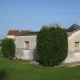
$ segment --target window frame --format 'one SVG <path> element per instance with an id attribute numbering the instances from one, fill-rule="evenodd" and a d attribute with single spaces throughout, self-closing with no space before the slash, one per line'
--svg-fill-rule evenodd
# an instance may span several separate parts
<path id="1" fill-rule="evenodd" d="M 75 42 L 75 52 L 79 52 L 79 42 Z"/>
<path id="2" fill-rule="evenodd" d="M 24 48 L 25 50 L 29 50 L 29 41 L 24 41 Z"/>

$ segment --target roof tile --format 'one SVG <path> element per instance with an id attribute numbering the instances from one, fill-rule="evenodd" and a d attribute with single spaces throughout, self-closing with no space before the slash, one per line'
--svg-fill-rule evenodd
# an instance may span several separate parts
<path id="1" fill-rule="evenodd" d="M 12 35 L 19 36 L 26 33 L 31 32 L 31 30 L 9 30 L 8 34 L 6 35 Z"/>

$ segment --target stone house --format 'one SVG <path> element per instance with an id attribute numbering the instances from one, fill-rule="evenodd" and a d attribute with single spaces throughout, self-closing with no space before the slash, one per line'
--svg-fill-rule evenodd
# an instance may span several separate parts
<path id="1" fill-rule="evenodd" d="M 15 37 L 18 36 L 22 35 L 28 32 L 31 32 L 31 30 L 9 30 L 6 37 L 9 38 L 13 39 L 15 42 Z"/>
<path id="2" fill-rule="evenodd" d="M 27 33 L 21 36 L 17 36 L 15 37 L 16 51 L 15 55 L 18 59 L 29 60 L 37 60 L 38 58 L 37 52 L 36 49 L 36 40 L 38 32 L 30 32 L 28 33 Z M 63 63 L 67 63 L 76 61 L 80 61 L 80 26 L 76 25 L 78 24 L 73 24 L 72 26 L 67 29 L 66 29 L 68 37 L 68 53 L 67 57 L 63 62 Z"/>
<path id="3" fill-rule="evenodd" d="M 36 40 L 38 32 L 31 32 L 27 33 L 21 36 L 17 36 L 15 39 L 16 48 L 16 52 L 15 56 L 19 59 L 28 60 L 37 60 L 38 58 L 38 57 L 36 49 Z"/>
<path id="4" fill-rule="evenodd" d="M 68 39 L 68 55 L 66 59 L 65 58 L 64 63 L 67 63 L 76 61 L 80 61 L 80 26 L 76 24 L 73 24 L 71 27 L 66 30 L 67 31 Z"/>

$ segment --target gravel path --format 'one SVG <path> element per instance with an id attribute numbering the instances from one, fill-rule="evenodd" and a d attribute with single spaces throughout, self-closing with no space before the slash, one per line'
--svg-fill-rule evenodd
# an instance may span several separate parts
<path id="1" fill-rule="evenodd" d="M 76 62 L 66 63 L 65 63 L 59 66 L 63 66 L 74 67 L 80 65 L 80 61 L 74 61 Z"/>

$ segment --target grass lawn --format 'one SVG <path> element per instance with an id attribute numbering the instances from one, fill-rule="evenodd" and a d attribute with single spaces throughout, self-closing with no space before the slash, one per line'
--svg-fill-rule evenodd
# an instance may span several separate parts
<path id="1" fill-rule="evenodd" d="M 3 57 L 3 55 L 2 57 L 0 53 L 0 80 L 80 80 L 80 66 L 70 68 L 66 67 L 49 67 L 35 66 L 30 66 L 26 64 L 21 64 L 24 62 L 20 60 L 21 61 L 12 60 L 8 60 L 8 59 Z"/>

